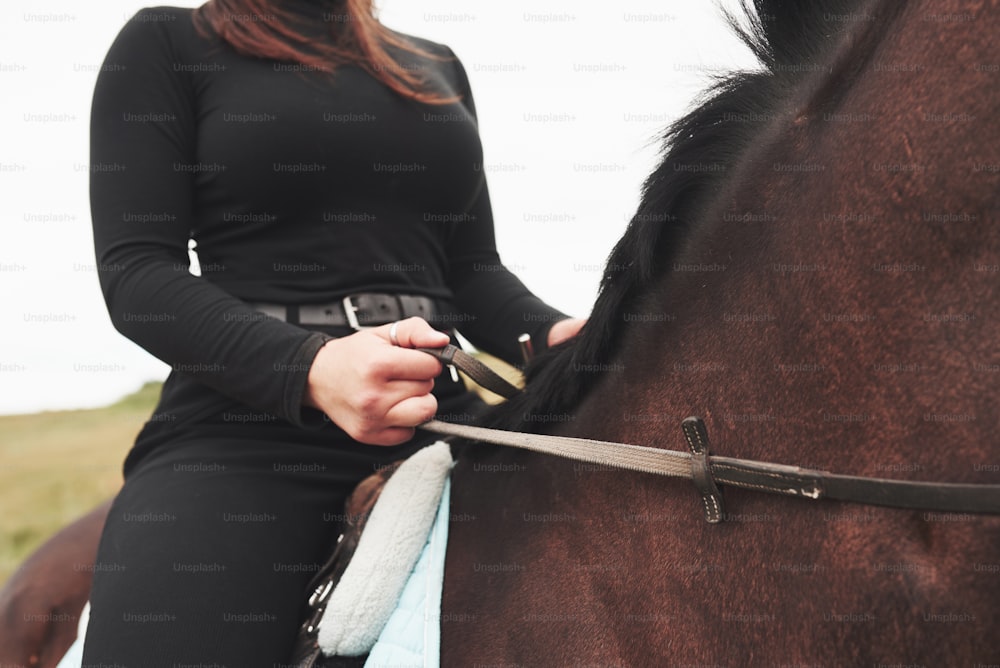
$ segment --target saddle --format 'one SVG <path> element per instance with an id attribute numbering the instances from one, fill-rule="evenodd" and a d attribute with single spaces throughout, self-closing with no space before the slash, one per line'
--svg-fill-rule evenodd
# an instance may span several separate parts
<path id="1" fill-rule="evenodd" d="M 299 668 L 322 668 L 363 665 L 369 653 L 373 651 L 384 658 L 389 646 L 396 647 L 400 631 L 413 632 L 407 624 L 400 626 L 400 619 L 408 619 L 408 607 L 397 611 L 397 605 L 413 605 L 414 577 L 420 584 L 416 591 L 425 592 L 423 605 L 439 605 L 440 586 L 436 595 L 427 594 L 428 563 L 442 564 L 447 522 L 440 529 L 439 508 L 447 506 L 448 479 L 453 462 L 450 448 L 446 443 L 438 442 L 419 451 L 406 460 L 381 470 L 362 481 L 345 503 L 346 525 L 330 557 L 309 583 L 291 664 Z M 435 559 L 430 559 L 428 549 L 432 543 L 437 546 Z"/>
<path id="2" fill-rule="evenodd" d="M 356 551 L 361 536 L 372 510 L 386 483 L 400 466 L 401 462 L 396 462 L 361 481 L 347 499 L 344 514 L 346 518 L 345 526 L 330 557 L 317 572 L 307 586 L 308 598 L 304 604 L 301 616 L 303 620 L 297 636 L 291 664 L 297 668 L 350 668 L 364 665 L 367 655 L 356 657 L 324 657 L 318 641 L 319 624 L 326 609 L 330 594 L 340 581 Z"/>

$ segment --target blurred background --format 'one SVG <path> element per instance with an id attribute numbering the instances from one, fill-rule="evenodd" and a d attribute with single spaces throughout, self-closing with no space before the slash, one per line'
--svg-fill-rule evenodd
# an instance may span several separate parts
<path id="1" fill-rule="evenodd" d="M 125 0 L 78 3 L 62 0 L 43 3 L 9 0 L 0 7 L 0 83 L 4 92 L 0 115 L 0 220 L 6 242 L 0 245 L 0 482 L 0 583 L 38 541 L 119 487 L 120 462 L 149 411 L 168 367 L 119 335 L 110 325 L 97 282 L 88 203 L 88 134 L 91 94 L 101 63 L 116 33 L 145 3 Z M 588 315 L 605 259 L 635 210 L 642 182 L 656 164 L 663 129 L 690 107 L 715 74 L 755 66 L 750 55 L 727 28 L 721 8 L 736 9 L 736 2 L 550 0 L 492 3 L 463 0 L 383 0 L 378 4 L 383 22 L 396 30 L 448 44 L 465 64 L 476 101 L 502 259 L 539 296 L 572 315 Z"/>

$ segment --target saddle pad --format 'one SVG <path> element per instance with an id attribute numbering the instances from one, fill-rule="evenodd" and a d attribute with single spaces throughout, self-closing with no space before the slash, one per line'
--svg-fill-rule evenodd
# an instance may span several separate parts
<path id="1" fill-rule="evenodd" d="M 326 656 L 359 656 L 370 652 L 398 603 L 401 593 L 428 540 L 453 463 L 449 445 L 443 442 L 438 442 L 419 451 L 403 462 L 386 484 L 370 515 L 354 554 L 343 575 L 327 602 L 326 612 L 319 624 L 318 643 Z"/>
<path id="2" fill-rule="evenodd" d="M 373 647 L 365 664 L 366 668 L 382 668 L 386 666 L 433 668 L 438 668 L 440 659 L 441 601 L 450 510 L 450 480 L 445 484 L 434 525 L 423 551 L 400 597 L 398 605 L 389 618 L 381 634 Z"/>
<path id="3" fill-rule="evenodd" d="M 87 626 L 89 619 L 90 605 L 89 600 L 83 608 L 78 626 L 78 632 L 77 637 L 67 652 L 56 666 L 56 668 L 81 668 L 83 656 L 83 640 L 86 635 Z"/>

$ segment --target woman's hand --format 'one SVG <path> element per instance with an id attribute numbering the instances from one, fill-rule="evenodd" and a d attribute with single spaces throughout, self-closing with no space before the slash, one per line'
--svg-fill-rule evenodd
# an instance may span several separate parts
<path id="1" fill-rule="evenodd" d="M 330 340 L 318 352 L 309 371 L 305 403 L 322 411 L 352 438 L 365 444 L 390 446 L 404 443 L 413 437 L 416 426 L 432 418 L 437 411 L 437 399 L 430 393 L 434 386 L 434 378 L 442 372 L 442 364 L 428 354 L 410 349 L 417 347 L 442 347 L 449 343 L 449 335 L 434 329 L 422 318 L 414 317 L 397 322 L 398 348 L 390 340 L 390 325 L 363 330 L 349 336 Z"/>
<path id="2" fill-rule="evenodd" d="M 569 318 L 554 323 L 550 329 L 547 338 L 548 347 L 552 347 L 569 339 L 577 335 L 582 327 L 587 321 L 587 319 L 579 318 Z"/>

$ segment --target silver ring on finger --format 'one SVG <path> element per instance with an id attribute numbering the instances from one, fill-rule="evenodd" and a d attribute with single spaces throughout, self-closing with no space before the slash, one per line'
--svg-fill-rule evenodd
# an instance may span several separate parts
<path id="1" fill-rule="evenodd" d="M 398 337 L 398 328 L 399 322 L 395 320 L 392 324 L 389 331 L 389 337 L 392 345 L 399 347 L 400 343 Z"/>

